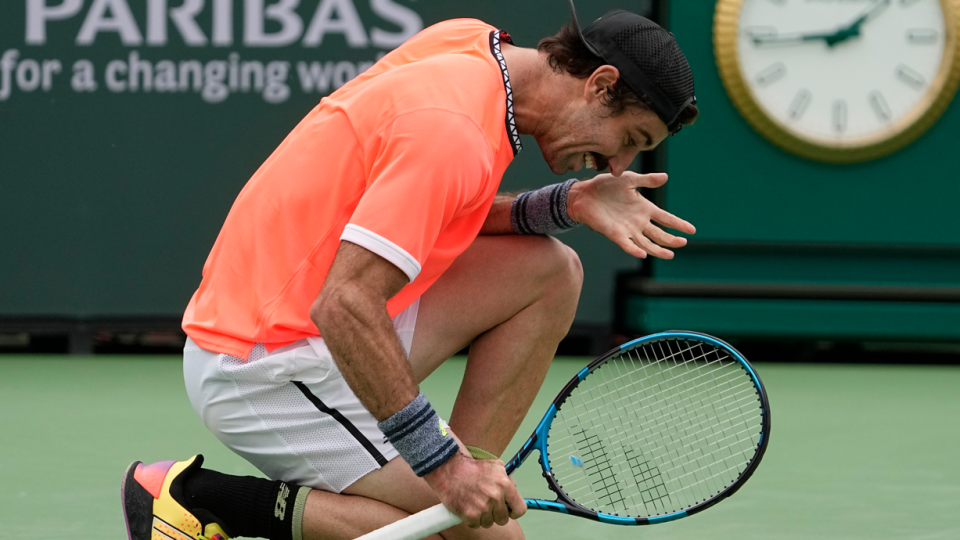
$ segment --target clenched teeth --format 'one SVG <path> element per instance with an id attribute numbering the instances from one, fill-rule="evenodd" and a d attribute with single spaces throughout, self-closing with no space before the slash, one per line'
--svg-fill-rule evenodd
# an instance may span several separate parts
<path id="1" fill-rule="evenodd" d="M 590 152 L 584 152 L 584 162 L 586 167 L 596 170 L 596 164 L 595 160 L 593 156 Z"/>

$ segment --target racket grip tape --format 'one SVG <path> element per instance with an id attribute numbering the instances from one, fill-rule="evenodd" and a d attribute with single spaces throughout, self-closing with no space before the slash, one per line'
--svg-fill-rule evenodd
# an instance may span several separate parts
<path id="1" fill-rule="evenodd" d="M 442 503 L 432 507 L 357 538 L 356 540 L 420 540 L 461 523 L 462 519 L 450 511 Z"/>

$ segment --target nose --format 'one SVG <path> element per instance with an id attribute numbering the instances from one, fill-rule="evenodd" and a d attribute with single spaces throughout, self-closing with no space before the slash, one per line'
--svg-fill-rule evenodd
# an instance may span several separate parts
<path id="1" fill-rule="evenodd" d="M 618 177 L 622 175 L 627 168 L 632 163 L 639 151 L 638 149 L 625 148 L 609 159 L 609 169 L 611 174 Z"/>

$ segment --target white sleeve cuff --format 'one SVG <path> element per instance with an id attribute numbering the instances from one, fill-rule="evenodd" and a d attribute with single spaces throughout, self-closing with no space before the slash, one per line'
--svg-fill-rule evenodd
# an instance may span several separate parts
<path id="1" fill-rule="evenodd" d="M 360 246 L 385 259 L 396 266 L 407 275 L 411 282 L 416 278 L 422 268 L 419 262 L 402 248 L 389 240 L 373 232 L 353 224 L 347 224 L 340 238 L 341 241 L 345 240 Z"/>

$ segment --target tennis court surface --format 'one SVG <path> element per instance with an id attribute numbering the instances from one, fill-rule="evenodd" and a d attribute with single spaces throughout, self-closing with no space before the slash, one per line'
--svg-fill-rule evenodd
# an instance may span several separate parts
<path id="1" fill-rule="evenodd" d="M 757 369 L 769 390 L 773 425 L 771 444 L 757 473 L 735 496 L 702 513 L 676 522 L 648 527 L 617 527 L 532 510 L 521 522 L 530 540 L 645 538 L 653 540 L 893 539 L 960 540 L 960 366 L 906 366 L 771 364 L 757 363 Z M 202 452 L 211 466 L 231 474 L 258 474 L 256 470 L 221 446 L 194 415 L 183 388 L 180 360 L 176 357 L 122 357 L 0 356 L 0 540 L 125 539 L 119 502 L 119 479 L 129 462 L 181 459 Z M 554 364 L 534 407 L 504 458 L 509 458 L 531 431 L 554 394 L 590 359 L 558 358 Z M 464 366 L 462 357 L 447 362 L 421 387 L 444 416 L 449 413 Z M 522 495 L 547 497 L 537 466 L 518 469 L 517 479 Z"/>

